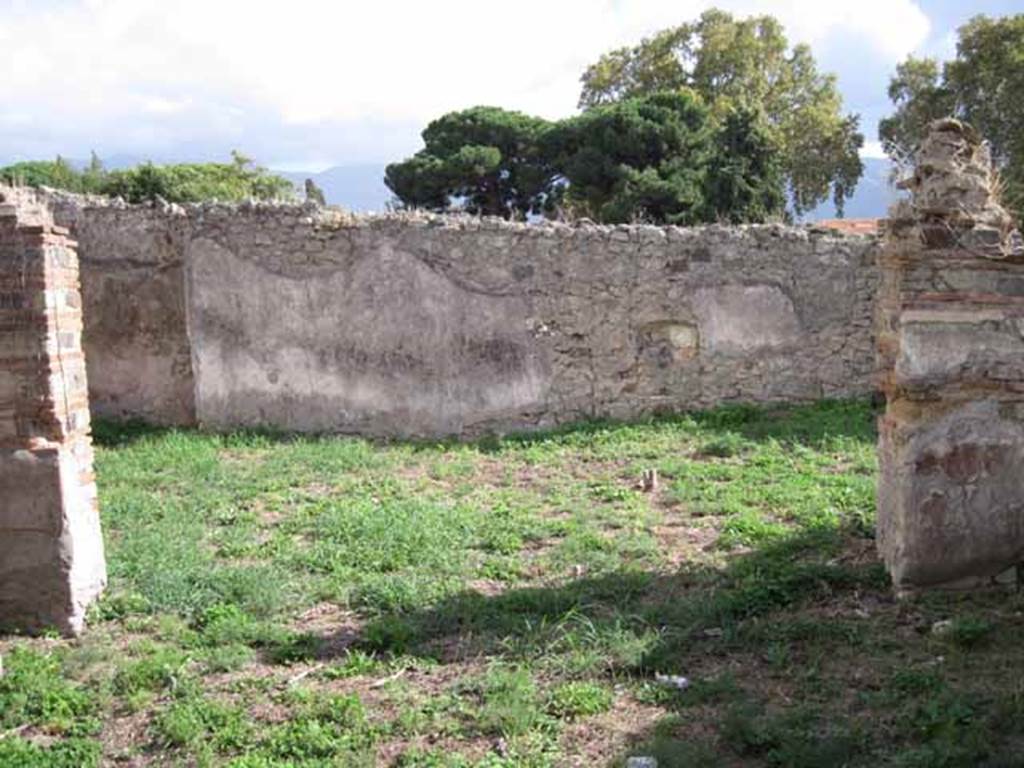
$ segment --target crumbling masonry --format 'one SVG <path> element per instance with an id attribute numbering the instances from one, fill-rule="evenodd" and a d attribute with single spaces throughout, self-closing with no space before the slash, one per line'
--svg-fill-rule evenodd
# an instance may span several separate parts
<path id="1" fill-rule="evenodd" d="M 81 345 L 82 320 L 77 257 L 67 231 L 53 224 L 46 209 L 29 193 L 6 191 L 0 201 L 0 628 L 31 630 L 50 628 L 73 634 L 81 630 L 87 605 L 103 590 L 106 576 L 94 478 L 85 363 Z"/>
<path id="2" fill-rule="evenodd" d="M 918 155 L 915 174 L 906 184 L 913 197 L 893 210 L 888 241 L 881 257 L 883 280 L 879 302 L 878 346 L 887 408 L 880 429 L 879 545 L 898 592 L 910 593 L 929 587 L 970 588 L 989 583 L 1024 559 L 1024 250 L 1005 210 L 997 202 L 989 150 L 968 126 L 953 120 L 935 122 Z"/>

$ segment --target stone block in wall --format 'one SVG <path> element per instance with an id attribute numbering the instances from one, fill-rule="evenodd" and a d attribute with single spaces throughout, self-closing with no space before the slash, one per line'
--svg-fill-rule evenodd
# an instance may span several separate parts
<path id="1" fill-rule="evenodd" d="M 44 207 L 28 192 L 0 189 L 6 202 L 0 210 L 0 628 L 34 631 L 50 628 L 72 634 L 81 631 L 87 606 L 103 591 L 106 575 L 94 474 L 85 365 L 80 340 L 82 326 L 76 253 L 66 230 L 52 224 Z"/>
<path id="2" fill-rule="evenodd" d="M 963 588 L 986 584 L 1024 559 L 1024 258 L 1006 212 L 997 204 L 989 155 L 971 128 L 953 120 L 935 123 L 919 154 L 917 170 L 907 185 L 913 197 L 893 211 L 888 241 L 880 258 L 883 278 L 878 311 L 878 351 L 888 409 L 880 422 L 878 520 L 879 546 L 898 592 L 907 593 L 929 588 Z"/>

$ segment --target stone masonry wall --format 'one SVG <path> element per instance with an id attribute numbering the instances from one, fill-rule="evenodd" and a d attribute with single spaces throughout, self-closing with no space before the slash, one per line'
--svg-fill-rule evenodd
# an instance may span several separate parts
<path id="1" fill-rule="evenodd" d="M 991 161 L 987 149 L 968 126 L 951 120 L 936 122 L 917 156 L 916 172 L 907 185 L 913 194 L 912 202 L 895 209 L 890 220 L 890 236 L 881 259 L 884 279 L 881 291 L 878 338 L 887 409 L 880 428 L 879 545 L 898 591 L 907 593 L 930 587 L 970 587 L 984 584 L 1024 559 L 1024 248 L 1007 215 L 995 200 Z"/>
<path id="2" fill-rule="evenodd" d="M 45 208 L 31 194 L 0 190 L 0 627 L 35 630 L 51 627 L 70 634 L 80 631 L 86 607 L 102 590 L 106 577 L 93 472 L 85 362 L 80 343 L 82 325 L 76 254 L 67 230 L 53 225 Z"/>
<path id="3" fill-rule="evenodd" d="M 779 226 L 677 228 L 537 225 L 422 215 L 355 217 L 313 207 L 265 205 L 127 206 L 107 201 L 53 196 L 57 221 L 72 227 L 80 242 L 85 313 L 85 340 L 95 412 L 225 428 L 262 425 L 297 430 L 435 436 L 537 428 L 589 417 L 634 418 L 659 411 L 701 408 L 724 402 L 787 402 L 865 394 L 874 388 L 872 305 L 878 282 L 875 239 Z"/>
<path id="4" fill-rule="evenodd" d="M 190 343 L 187 335 L 184 262 L 188 231 L 186 218 L 143 207 L 126 208 L 109 205 L 105 199 L 89 201 L 60 196 L 51 199 L 57 221 L 73 230 L 78 246 L 83 292 L 83 312 L 85 320 L 84 348 L 88 365 L 90 395 L 94 415 L 114 418 L 139 417 L 164 425 L 188 425 L 196 422 Z"/>

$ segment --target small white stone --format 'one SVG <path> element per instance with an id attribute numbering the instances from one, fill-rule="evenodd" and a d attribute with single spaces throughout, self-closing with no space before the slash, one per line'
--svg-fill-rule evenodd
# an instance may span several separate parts
<path id="1" fill-rule="evenodd" d="M 684 690 L 688 688 L 690 684 L 689 680 L 686 676 L 656 674 L 655 679 L 658 683 L 666 686 L 675 688 L 679 690 Z"/>
<path id="2" fill-rule="evenodd" d="M 953 621 L 946 619 L 948 620 L 941 620 L 934 623 L 931 628 L 931 634 L 937 636 L 943 636 L 949 633 L 953 627 Z"/>

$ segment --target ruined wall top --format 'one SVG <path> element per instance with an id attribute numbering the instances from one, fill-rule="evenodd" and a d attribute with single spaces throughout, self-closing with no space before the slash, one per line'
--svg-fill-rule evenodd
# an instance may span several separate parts
<path id="1" fill-rule="evenodd" d="M 206 225 L 239 220 L 252 221 L 259 219 L 262 226 L 306 226 L 320 230 L 363 229 L 438 229 L 474 232 L 499 232 L 515 236 L 623 240 L 642 242 L 669 240 L 706 232 L 725 236 L 760 235 L 773 238 L 782 236 L 805 240 L 810 237 L 832 240 L 876 240 L 878 235 L 873 232 L 854 233 L 810 224 L 795 225 L 780 223 L 735 225 L 731 224 L 710 224 L 687 227 L 646 224 L 599 224 L 587 219 L 570 222 L 547 220 L 524 222 L 456 213 L 437 213 L 421 210 L 405 210 L 382 213 L 354 213 L 335 206 L 324 207 L 311 202 L 261 201 L 253 200 L 234 203 L 215 201 L 179 204 L 161 201 L 133 204 L 118 198 L 78 194 L 44 188 L 37 193 L 54 210 L 57 220 L 72 224 L 84 210 L 90 214 L 134 219 L 138 216 L 155 215 L 185 223 Z"/>
<path id="2" fill-rule="evenodd" d="M 896 237 L 907 236 L 923 240 L 929 247 L 959 247 L 983 257 L 998 259 L 1024 254 L 1024 244 L 1009 212 L 1000 204 L 998 176 L 994 170 L 989 146 L 970 125 L 948 117 L 933 122 L 915 157 L 915 172 L 898 186 L 911 192 L 911 200 L 899 202 L 893 209 L 891 231 Z"/>
<path id="3" fill-rule="evenodd" d="M 0 215 L 16 215 L 20 223 L 24 225 L 32 225 L 51 226 L 54 222 L 47 195 L 32 189 L 20 187 L 16 188 L 0 185 Z"/>

